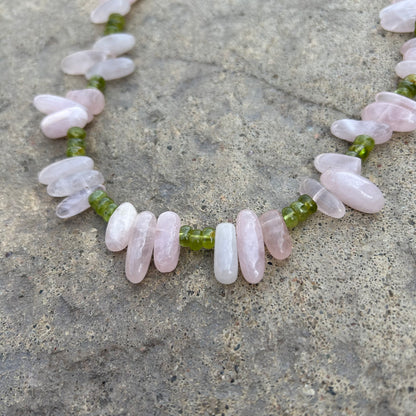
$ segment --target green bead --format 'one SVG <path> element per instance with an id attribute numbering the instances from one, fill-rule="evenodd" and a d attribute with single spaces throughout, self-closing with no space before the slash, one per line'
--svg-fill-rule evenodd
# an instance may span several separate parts
<path id="1" fill-rule="evenodd" d="M 215 245 L 215 231 L 212 227 L 207 227 L 202 230 L 202 242 L 203 248 L 208 249 L 213 249 Z"/>
<path id="2" fill-rule="evenodd" d="M 403 79 L 403 81 L 407 81 L 415 85 L 416 85 L 416 74 L 411 74 L 407 76 Z"/>
<path id="3" fill-rule="evenodd" d="M 403 95 L 409 98 L 414 98 L 416 95 L 416 85 L 412 82 L 409 80 L 404 79 L 404 80 L 399 81 L 397 90 L 395 92 L 401 95 Z"/>
<path id="4" fill-rule="evenodd" d="M 119 206 L 113 202 L 111 203 L 110 203 L 104 211 L 102 216 L 105 221 L 108 222 L 111 216 L 117 208 Z"/>
<path id="5" fill-rule="evenodd" d="M 107 35 L 115 33 L 119 33 L 123 31 L 125 26 L 125 18 L 119 14 L 115 13 L 110 15 L 105 27 L 104 34 Z"/>
<path id="6" fill-rule="evenodd" d="M 67 152 L 66 153 L 67 157 L 85 156 L 86 154 L 86 152 L 85 147 L 77 146 L 72 146 L 67 148 Z"/>
<path id="7" fill-rule="evenodd" d="M 373 149 L 375 145 L 374 139 L 372 137 L 365 135 L 360 135 L 355 138 L 352 146 L 351 146 L 346 154 L 350 156 L 353 156 L 361 158 L 363 160 L 367 158 L 369 154 Z"/>
<path id="8" fill-rule="evenodd" d="M 287 227 L 290 229 L 294 228 L 298 224 L 299 220 L 298 216 L 294 209 L 290 207 L 284 207 L 282 211 L 282 215 Z"/>
<path id="9" fill-rule="evenodd" d="M 85 139 L 86 137 L 86 132 L 83 128 L 77 127 L 71 127 L 67 132 L 67 138 L 70 139 L 76 138 L 81 139 Z"/>
<path id="10" fill-rule="evenodd" d="M 180 246 L 185 247 L 189 247 L 189 234 L 192 229 L 192 227 L 185 225 L 186 226 L 181 226 L 179 234 L 179 240 Z"/>
<path id="11" fill-rule="evenodd" d="M 315 213 L 317 210 L 317 205 L 316 203 L 309 195 L 305 194 L 303 195 L 301 195 L 298 199 L 298 201 L 304 204 L 308 210 L 308 213 L 311 214 Z"/>
<path id="12" fill-rule="evenodd" d="M 101 190 L 97 190 L 90 194 L 90 195 L 88 199 L 90 206 L 96 211 L 98 205 L 102 198 L 107 197 L 107 193 L 105 191 Z"/>
<path id="13" fill-rule="evenodd" d="M 189 248 L 192 250 L 197 251 L 202 249 L 203 248 L 202 239 L 202 232 L 199 230 L 191 230 L 189 233 Z"/>
<path id="14" fill-rule="evenodd" d="M 98 75 L 95 75 L 90 78 L 89 78 L 87 86 L 89 88 L 95 88 L 101 91 L 102 92 L 104 92 L 106 86 L 106 82 L 103 77 L 102 77 Z"/>
<path id="15" fill-rule="evenodd" d="M 404 87 L 400 87 L 394 91 L 395 93 L 406 97 L 412 99 L 414 98 L 416 94 L 415 94 L 408 88 Z"/>
<path id="16" fill-rule="evenodd" d="M 123 32 L 117 26 L 113 25 L 106 25 L 106 26 L 104 30 L 104 35 L 109 35 L 118 33 Z"/>
<path id="17" fill-rule="evenodd" d="M 295 212 L 297 215 L 299 221 L 305 221 L 309 216 L 309 211 L 307 207 L 301 202 L 300 201 L 296 201 L 292 203 L 291 202 L 290 206 Z"/>
<path id="18" fill-rule="evenodd" d="M 114 201 L 110 198 L 107 196 L 101 199 L 97 205 L 95 210 L 97 214 L 103 217 L 104 213 L 109 205 L 113 203 Z"/>

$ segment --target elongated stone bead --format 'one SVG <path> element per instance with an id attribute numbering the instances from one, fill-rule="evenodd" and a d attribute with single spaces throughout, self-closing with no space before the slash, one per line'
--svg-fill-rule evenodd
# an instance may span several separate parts
<path id="1" fill-rule="evenodd" d="M 94 75 L 98 75 L 102 77 L 107 81 L 109 80 L 118 79 L 130 75 L 134 71 L 135 67 L 134 62 L 128 58 L 123 57 L 121 58 L 107 59 L 107 60 L 96 64 L 87 71 L 85 75 L 87 79 Z"/>
<path id="2" fill-rule="evenodd" d="M 377 94 L 375 98 L 377 103 L 378 102 L 382 102 L 394 104 L 407 109 L 415 113 L 416 113 L 416 102 L 413 100 L 398 94 L 390 92 L 381 92 Z"/>
<path id="3" fill-rule="evenodd" d="M 165 273 L 171 272 L 176 268 L 179 258 L 180 251 L 179 238 L 179 232 L 181 224 L 180 218 L 175 212 L 168 211 L 159 215 L 157 220 L 154 247 L 154 262 L 156 267 L 160 272 Z"/>
<path id="4" fill-rule="evenodd" d="M 237 247 L 236 230 L 234 225 L 230 223 L 222 223 L 217 225 L 215 232 L 215 239 L 216 239 L 214 251 L 214 273 L 217 281 L 223 284 L 231 284 L 235 282 L 238 276 L 238 262 Z"/>
<path id="5" fill-rule="evenodd" d="M 341 200 L 334 195 L 325 188 L 322 184 L 315 180 L 311 178 L 306 178 L 301 184 L 299 192 L 302 194 L 306 194 L 312 197 L 312 199 L 316 202 L 318 210 L 325 214 L 334 218 L 342 218 L 345 214 L 345 207 Z"/>
<path id="6" fill-rule="evenodd" d="M 107 55 L 105 52 L 97 50 L 85 50 L 76 52 L 65 57 L 61 62 L 61 69 L 64 73 L 72 75 L 83 75 L 94 65 L 107 59 Z"/>
<path id="7" fill-rule="evenodd" d="M 110 218 L 106 229 L 105 242 L 108 250 L 115 252 L 120 251 L 127 247 L 128 242 L 132 231 L 134 222 L 137 216 L 137 212 L 134 206 L 130 202 L 125 202 L 120 205 L 113 213 Z"/>
<path id="8" fill-rule="evenodd" d="M 90 207 L 88 200 L 89 195 L 97 189 L 102 189 L 106 190 L 104 186 L 100 185 L 99 187 L 95 188 L 85 188 L 69 196 L 60 202 L 57 206 L 56 210 L 56 214 L 58 217 L 63 219 L 72 217 L 86 210 Z"/>
<path id="9" fill-rule="evenodd" d="M 334 122 L 331 126 L 331 130 L 332 134 L 341 139 L 353 142 L 357 136 L 363 134 L 371 136 L 375 141 L 376 144 L 380 144 L 388 141 L 392 137 L 393 129 L 387 124 L 371 120 L 363 121 L 365 120 L 342 119 Z"/>
<path id="10" fill-rule="evenodd" d="M 41 112 L 45 114 L 49 114 L 69 108 L 74 107 L 79 107 L 88 112 L 87 108 L 82 104 L 71 99 L 66 98 L 54 95 L 47 94 L 43 94 L 35 97 L 33 103 L 36 109 Z"/>
<path id="11" fill-rule="evenodd" d="M 262 227 L 263 236 L 265 244 L 268 250 L 273 257 L 279 260 L 282 260 L 290 256 L 292 249 L 292 241 L 289 232 L 282 215 L 276 210 L 272 210 L 261 215 L 259 219 Z"/>
<path id="12" fill-rule="evenodd" d="M 87 111 L 79 107 L 72 107 L 48 115 L 42 120 L 40 126 L 42 131 L 45 136 L 49 138 L 54 139 L 65 137 L 69 128 L 74 127 L 79 127 L 83 128 L 87 124 L 89 117 Z"/>
<path id="13" fill-rule="evenodd" d="M 392 4 L 384 8 L 380 12 L 381 26 L 386 30 L 399 33 L 404 33 L 413 32 L 415 28 L 416 12 L 416 4 L 414 0 L 404 0 L 399 2 Z"/>
<path id="14" fill-rule="evenodd" d="M 361 173 L 361 159 L 356 157 L 350 156 L 334 153 L 324 153 L 315 157 L 314 162 L 315 167 L 318 171 L 322 173 L 327 170 L 332 168 L 345 170 L 353 172 L 359 174 Z"/>
<path id="15" fill-rule="evenodd" d="M 55 181 L 49 184 L 47 188 L 47 192 L 50 196 L 59 197 L 64 197 L 70 195 L 79 191 L 84 188 L 95 188 L 100 185 L 104 184 L 104 178 L 102 174 L 98 171 L 94 170 L 86 170 L 79 172 L 75 173 L 68 176 L 62 177 Z"/>
<path id="16" fill-rule="evenodd" d="M 414 74 L 416 73 L 416 60 L 405 60 L 407 61 L 402 61 L 397 64 L 395 68 L 396 73 L 400 78 L 404 78 L 409 75 Z"/>
<path id="17" fill-rule="evenodd" d="M 105 104 L 105 99 L 104 95 L 100 90 L 93 88 L 87 88 L 79 90 L 72 90 L 67 93 L 66 96 L 68 99 L 76 102 L 86 107 L 91 114 L 96 115 L 102 112 L 104 108 Z"/>
<path id="18" fill-rule="evenodd" d="M 377 213 L 384 207 L 384 198 L 378 187 L 366 178 L 351 172 L 348 172 L 336 170 L 328 170 L 322 174 L 320 180 L 323 186 L 324 186 L 345 204 L 359 211 L 366 213 Z"/>
<path id="19" fill-rule="evenodd" d="M 117 33 L 108 35 L 101 38 L 96 41 L 93 46 L 93 49 L 96 50 L 102 51 L 108 54 L 108 55 L 117 56 L 121 55 L 127 52 L 133 48 L 135 44 L 135 38 L 133 35 L 125 33 Z"/>
<path id="20" fill-rule="evenodd" d="M 93 168 L 94 164 L 93 160 L 89 157 L 85 156 L 75 157 L 67 158 L 57 161 L 47 166 L 40 171 L 38 175 L 38 179 L 40 183 L 47 185 L 53 182 L 62 177 L 69 176 L 77 172 L 88 170 L 90 170 Z"/>
<path id="21" fill-rule="evenodd" d="M 416 38 L 413 38 L 407 41 L 401 46 L 400 51 L 404 56 L 408 50 L 411 49 L 416 48 Z"/>
<path id="22" fill-rule="evenodd" d="M 363 109 L 361 114 L 362 120 L 372 120 L 387 124 L 389 124 L 394 131 L 401 132 L 409 132 L 416 129 L 416 113 L 400 106 L 394 104 L 382 102 L 376 102 L 370 104 Z"/>
<path id="23" fill-rule="evenodd" d="M 102 3 L 92 11 L 90 15 L 90 19 L 93 23 L 97 24 L 106 23 L 109 18 L 111 14 L 115 13 L 125 16 L 130 10 L 130 0 L 109 0 L 103 3 Z"/>
<path id="24" fill-rule="evenodd" d="M 411 60 L 415 61 L 416 59 L 416 47 L 412 48 L 411 48 L 406 51 L 403 57 L 403 60 Z"/>
<path id="25" fill-rule="evenodd" d="M 256 214 L 252 211 L 247 209 L 239 212 L 236 223 L 237 244 L 238 256 L 242 273 L 247 282 L 254 284 L 259 283 L 263 278 L 265 267 L 265 256 L 263 236 L 260 222 Z"/>
<path id="26" fill-rule="evenodd" d="M 127 248 L 125 272 L 128 280 L 133 283 L 138 283 L 142 281 L 148 270 L 150 263 L 154 245 L 154 241 L 156 226 L 156 218 L 151 212 L 145 211 L 137 215 L 134 222 Z"/>

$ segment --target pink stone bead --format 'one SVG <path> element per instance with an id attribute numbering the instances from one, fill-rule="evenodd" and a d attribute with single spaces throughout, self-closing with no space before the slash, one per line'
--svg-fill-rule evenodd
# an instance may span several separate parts
<path id="1" fill-rule="evenodd" d="M 408 60 L 412 60 L 415 61 L 416 59 L 416 47 L 415 47 L 407 50 L 404 55 L 403 58 L 404 61 Z"/>
<path id="2" fill-rule="evenodd" d="M 404 56 L 408 50 L 414 48 L 416 48 L 416 38 L 412 38 L 404 43 L 401 48 L 400 51 Z"/>
<path id="3" fill-rule="evenodd" d="M 93 46 L 93 50 L 97 50 L 102 51 L 110 55 L 115 57 L 123 54 L 127 52 L 133 48 L 135 44 L 135 36 L 125 33 L 115 33 L 103 37 L 99 39 L 95 42 Z"/>
<path id="4" fill-rule="evenodd" d="M 34 98 L 33 103 L 36 109 L 41 112 L 45 114 L 49 114 L 68 108 L 75 107 L 79 107 L 83 109 L 88 112 L 86 107 L 80 103 L 67 98 L 62 97 L 54 95 L 46 94 L 41 94 L 43 95 L 38 95 Z"/>
<path id="5" fill-rule="evenodd" d="M 156 225 L 156 218 L 151 212 L 145 211 L 137 215 L 134 222 L 127 248 L 125 272 L 128 280 L 133 283 L 138 283 L 142 281 L 148 270 L 150 263 L 153 249 Z"/>
<path id="6" fill-rule="evenodd" d="M 76 90 L 72 90 L 67 93 L 66 96 L 69 100 L 72 100 L 86 107 L 91 114 L 96 115 L 102 112 L 104 108 L 105 104 L 105 98 L 103 93 L 99 90 L 95 88 L 85 88 L 87 89 Z"/>
<path id="7" fill-rule="evenodd" d="M 336 153 L 325 153 L 319 155 L 315 157 L 314 162 L 315 167 L 318 171 L 322 173 L 329 169 L 337 169 L 341 170 L 350 171 L 359 174 L 361 173 L 361 159 L 357 157 L 350 156 Z"/>
<path id="8" fill-rule="evenodd" d="M 416 73 L 416 60 L 405 60 L 407 61 L 402 61 L 397 64 L 395 68 L 395 71 L 399 78 L 404 78 L 409 75 Z"/>
<path id="9" fill-rule="evenodd" d="M 282 215 L 277 210 L 273 210 L 267 212 L 260 216 L 260 220 L 265 244 L 268 250 L 273 257 L 279 260 L 282 260 L 290 256 L 292 249 L 292 243 L 290 235 Z"/>
<path id="10" fill-rule="evenodd" d="M 351 172 L 347 172 L 338 170 L 328 170 L 322 174 L 320 180 L 323 186 L 324 186 L 344 203 L 352 208 L 365 213 L 377 213 L 384 207 L 384 198 L 378 187 L 366 178 Z"/>
<path id="11" fill-rule="evenodd" d="M 45 136 L 49 138 L 54 139 L 65 137 L 69 128 L 74 127 L 79 127 L 83 128 L 87 124 L 89 117 L 87 111 L 79 107 L 72 107 L 51 114 L 46 116 L 41 122 L 40 126 L 42 131 Z"/>
<path id="12" fill-rule="evenodd" d="M 105 242 L 108 250 L 116 252 L 124 249 L 127 247 L 133 227 L 134 222 L 137 216 L 137 212 L 134 206 L 131 203 L 125 202 L 120 204 L 111 216 L 108 222 L 107 229 L 106 227 Z"/>
<path id="13" fill-rule="evenodd" d="M 353 142 L 358 135 L 368 135 L 372 137 L 377 145 L 388 141 L 392 137 L 393 129 L 387 124 L 381 123 L 374 121 L 368 121 L 349 119 L 342 119 L 334 122 L 331 126 L 331 130 L 332 134 L 341 139 Z"/>
<path id="14" fill-rule="evenodd" d="M 154 262 L 156 267 L 160 272 L 165 273 L 171 272 L 176 268 L 179 258 L 180 251 L 179 238 L 179 234 L 181 223 L 179 216 L 175 212 L 168 211 L 161 214 L 158 218 L 156 226 L 156 230 L 154 246 Z"/>
<path id="15" fill-rule="evenodd" d="M 107 59 L 107 60 L 98 63 L 92 67 L 86 72 L 85 77 L 88 79 L 94 75 L 98 75 L 104 78 L 106 81 L 121 78 L 130 75 L 134 71 L 135 67 L 134 63 L 131 59 L 122 57 L 122 58 Z"/>
<path id="16" fill-rule="evenodd" d="M 394 104 L 407 109 L 415 113 L 416 113 L 416 102 L 413 100 L 406 97 L 402 95 L 390 92 L 382 92 L 377 94 L 375 98 L 377 103 L 378 102 L 384 102 Z"/>
<path id="17" fill-rule="evenodd" d="M 242 211 L 238 214 L 236 223 L 237 245 L 238 256 L 242 273 L 247 282 L 254 284 L 259 283 L 263 278 L 265 267 L 265 256 L 263 236 L 260 222 L 256 214 L 252 211 L 247 209 Z"/>
<path id="18" fill-rule="evenodd" d="M 394 131 L 401 132 L 409 132 L 416 129 L 416 113 L 405 108 L 390 103 L 378 102 L 370 104 L 363 109 L 361 114 L 362 120 L 372 120 L 387 124 L 389 124 Z"/>
<path id="19" fill-rule="evenodd" d="M 416 2 L 413 0 L 404 0 L 399 2 L 391 4 L 380 11 L 381 26 L 386 30 L 394 32 L 401 33 L 413 32 L 415 28 L 416 12 Z"/>
<path id="20" fill-rule="evenodd" d="M 106 23 L 110 15 L 114 13 L 117 13 L 124 16 L 130 11 L 130 0 L 109 0 L 99 4 L 90 14 L 90 19 L 93 23 L 97 24 Z"/>
<path id="21" fill-rule="evenodd" d="M 61 62 L 61 68 L 64 73 L 72 75 L 81 75 L 85 74 L 88 70 L 90 68 L 99 62 L 103 61 L 107 58 L 107 54 L 105 52 L 96 50 L 86 50 L 82 51 L 76 52 L 65 57 Z"/>

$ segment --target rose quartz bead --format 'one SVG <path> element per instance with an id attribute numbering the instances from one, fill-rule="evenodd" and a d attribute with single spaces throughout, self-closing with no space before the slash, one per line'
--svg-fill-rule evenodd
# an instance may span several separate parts
<path id="1" fill-rule="evenodd" d="M 348 119 L 342 119 L 334 122 L 331 126 L 331 130 L 332 134 L 341 139 L 353 142 L 358 135 L 368 135 L 372 137 L 377 145 L 388 141 L 392 136 L 393 130 L 388 124 L 380 123 L 375 121 L 369 120 L 368 121 Z"/>
<path id="2" fill-rule="evenodd" d="M 126 271 L 126 278 L 133 283 L 138 283 L 142 281 L 148 270 L 150 264 L 154 243 L 156 224 L 156 219 L 153 213 L 145 211 L 137 215 L 134 222 L 127 248 L 125 272 Z"/>
<path id="3" fill-rule="evenodd" d="M 273 257 L 279 260 L 282 260 L 290 256 L 292 249 L 292 243 L 290 235 L 282 215 L 277 210 L 273 210 L 267 212 L 260 216 L 260 220 L 265 244 L 268 250 Z"/>
<path id="4" fill-rule="evenodd" d="M 98 75 L 102 77 L 106 80 L 111 80 L 121 78 L 130 75 L 134 71 L 135 67 L 134 63 L 131 59 L 122 57 L 123 58 L 106 59 L 108 60 L 98 63 L 92 67 L 86 72 L 85 77 L 88 79 L 94 75 Z"/>
<path id="5" fill-rule="evenodd" d="M 61 68 L 64 73 L 72 75 L 81 75 L 85 74 L 88 70 L 90 68 L 99 62 L 103 61 L 107 58 L 107 54 L 105 52 L 96 50 L 86 50 L 82 51 L 76 52 L 65 57 L 61 62 Z"/>
<path id="6" fill-rule="evenodd" d="M 242 273 L 247 282 L 254 284 L 259 283 L 263 278 L 265 267 L 265 256 L 263 236 L 260 222 L 256 214 L 250 210 L 243 210 L 238 214 L 236 223 L 237 245 L 238 256 Z"/>
<path id="7" fill-rule="evenodd" d="M 410 48 L 412 49 L 408 49 L 404 55 L 403 58 L 404 61 L 408 60 L 415 61 L 416 59 L 416 48 Z"/>
<path id="8" fill-rule="evenodd" d="M 412 111 L 412 112 L 416 113 L 416 102 L 413 100 L 399 94 L 388 92 L 382 92 L 377 94 L 375 98 L 377 103 L 378 102 L 385 102 L 397 105 Z"/>
<path id="9" fill-rule="evenodd" d="M 316 203 L 319 211 L 331 217 L 336 218 L 342 218 L 345 214 L 345 207 L 341 201 L 334 195 L 325 188 L 322 184 L 315 180 L 311 178 L 306 178 L 301 184 L 299 193 L 309 195 Z"/>
<path id="10" fill-rule="evenodd" d="M 83 128 L 87 124 L 89 117 L 87 111 L 79 107 L 72 107 L 51 114 L 46 116 L 41 122 L 40 126 L 42 131 L 45 136 L 49 138 L 54 139 L 65 137 L 69 128 L 74 127 L 79 127 Z"/>
<path id="11" fill-rule="evenodd" d="M 415 28 L 416 12 L 416 2 L 413 0 L 403 0 L 386 7 L 380 11 L 381 26 L 386 30 L 394 32 L 402 33 L 413 32 Z"/>
<path id="12" fill-rule="evenodd" d="M 135 44 L 135 36 L 125 33 L 117 33 L 105 36 L 99 39 L 94 43 L 93 48 L 95 50 L 103 51 L 109 55 L 114 56 L 118 56 L 123 54 L 127 52 L 133 48 Z"/>
<path id="13" fill-rule="evenodd" d="M 116 13 L 125 16 L 130 10 L 130 0 L 110 0 L 101 3 L 90 13 L 90 20 L 94 23 L 99 24 L 107 22 L 110 15 Z"/>
<path id="14" fill-rule="evenodd" d="M 404 43 L 401 48 L 400 51 L 404 56 L 408 50 L 414 48 L 416 48 L 416 38 L 412 38 Z"/>
<path id="15" fill-rule="evenodd" d="M 179 258 L 180 249 L 179 240 L 179 234 L 181 223 L 179 216 L 176 213 L 169 211 L 163 213 L 159 216 L 157 221 L 154 245 L 154 262 L 156 267 L 160 272 L 165 273 L 171 272 L 176 268 Z"/>
<path id="16" fill-rule="evenodd" d="M 66 95 L 67 98 L 76 102 L 86 107 L 91 114 L 96 115 L 102 112 L 104 108 L 105 104 L 105 98 L 103 93 L 99 90 L 95 88 L 87 88 L 85 89 L 77 90 L 73 90 L 69 91 Z"/>
<path id="17" fill-rule="evenodd" d="M 361 173 L 361 159 L 357 157 L 334 153 L 325 153 L 319 155 L 315 157 L 314 162 L 315 167 L 318 171 L 322 173 L 329 169 L 337 169 L 341 170 L 350 171 L 359 174 Z"/>
<path id="18" fill-rule="evenodd" d="M 137 212 L 134 206 L 130 202 L 125 202 L 118 206 L 111 216 L 108 222 L 107 229 L 106 227 L 105 242 L 108 250 L 116 252 L 116 251 L 120 251 L 127 247 L 128 242 L 132 231 L 134 222 L 137 216 Z"/>
<path id="19" fill-rule="evenodd" d="M 322 184 L 345 204 L 359 211 L 366 213 L 377 213 L 384 207 L 384 198 L 378 187 L 366 178 L 351 172 L 347 172 L 338 170 L 328 170 L 322 174 L 320 180 Z"/>
<path id="20" fill-rule="evenodd" d="M 409 75 L 416 73 L 416 60 L 405 60 L 407 61 L 402 61 L 397 64 L 395 68 L 395 71 L 399 78 L 404 78 Z"/>
<path id="21" fill-rule="evenodd" d="M 94 164 L 93 160 L 89 157 L 85 156 L 77 156 L 63 159 L 55 162 L 47 166 L 40 171 L 38 175 L 38 179 L 40 183 L 47 185 L 53 182 L 62 177 L 68 176 L 74 173 L 86 170 L 90 170 L 93 168 Z"/>
<path id="22" fill-rule="evenodd" d="M 104 183 L 104 178 L 102 174 L 98 171 L 94 170 L 88 170 L 84 171 L 81 171 L 68 176 L 62 177 L 51 183 L 47 186 L 47 192 L 50 196 L 59 197 L 65 197 L 73 194 L 85 188 L 94 188 Z"/>
<path id="23" fill-rule="evenodd" d="M 217 281 L 223 284 L 231 284 L 235 282 L 238 276 L 238 260 L 237 247 L 236 230 L 234 225 L 230 223 L 222 223 L 217 225 L 215 233 L 214 260 L 214 273 Z"/>
<path id="24" fill-rule="evenodd" d="M 394 131 L 401 132 L 409 132 L 416 129 L 416 113 L 400 106 L 394 104 L 382 102 L 376 102 L 370 104 L 363 109 L 361 115 L 363 120 L 372 120 L 387 124 L 389 124 Z"/>
<path id="25" fill-rule="evenodd" d="M 75 107 L 79 107 L 88 112 L 87 108 L 83 105 L 78 102 L 74 101 L 71 99 L 66 98 L 54 95 L 47 94 L 43 94 L 35 97 L 33 103 L 36 109 L 41 112 L 45 114 L 49 114 L 68 108 Z"/>

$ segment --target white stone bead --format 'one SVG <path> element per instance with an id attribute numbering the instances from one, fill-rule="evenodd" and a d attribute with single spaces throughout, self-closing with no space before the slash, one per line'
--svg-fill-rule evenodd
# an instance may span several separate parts
<path id="1" fill-rule="evenodd" d="M 60 202 L 57 206 L 56 210 L 56 214 L 58 217 L 63 219 L 72 217 L 88 209 L 90 206 L 88 199 L 91 193 L 98 189 L 105 190 L 104 186 L 100 185 L 100 186 L 93 188 L 85 188 L 69 196 Z"/>
<path id="2" fill-rule="evenodd" d="M 90 15 L 90 19 L 93 23 L 97 24 L 106 23 L 108 19 L 111 14 L 115 13 L 125 16 L 130 10 L 130 0 L 109 0 L 102 3 L 92 11 Z"/>
<path id="3" fill-rule="evenodd" d="M 230 223 L 222 223 L 217 225 L 215 235 L 214 258 L 214 273 L 217 280 L 223 284 L 231 284 L 235 282 L 238 276 L 238 262 L 237 247 L 236 230 L 234 225 Z"/>
<path id="4" fill-rule="evenodd" d="M 89 157 L 85 156 L 76 156 L 63 159 L 55 162 L 47 166 L 40 171 L 38 175 L 38 179 L 40 183 L 47 185 L 61 178 L 81 171 L 90 170 L 93 168 L 94 164 L 93 160 Z"/>
<path id="5" fill-rule="evenodd" d="M 411 48 L 406 51 L 403 57 L 404 62 L 405 61 L 408 60 L 416 60 L 416 46 L 415 48 Z"/>
<path id="6" fill-rule="evenodd" d="M 129 240 L 134 222 L 137 216 L 137 212 L 134 206 L 130 202 L 126 202 L 119 205 L 110 218 L 106 229 L 105 242 L 109 251 L 120 251 L 126 248 Z"/>
<path id="7" fill-rule="evenodd" d="M 85 77 L 88 79 L 94 75 L 98 75 L 102 77 L 106 80 L 112 80 L 124 77 L 129 75 L 133 72 L 135 68 L 135 64 L 132 60 L 128 58 L 122 57 L 123 58 L 106 59 L 108 60 L 98 63 L 92 67 L 86 72 Z"/>
<path id="8" fill-rule="evenodd" d="M 64 73 L 72 75 L 83 75 L 93 66 L 98 63 L 103 61 L 107 58 L 107 54 L 105 52 L 97 50 L 86 50 L 82 51 L 76 52 L 65 57 L 61 62 L 61 68 Z"/>
<path id="9" fill-rule="evenodd" d="M 400 51 L 404 56 L 408 50 L 414 48 L 416 48 L 416 38 L 412 38 L 404 43 L 401 48 Z"/>
<path id="10" fill-rule="evenodd" d="M 314 162 L 315 167 L 318 171 L 322 173 L 329 169 L 338 169 L 342 170 L 349 171 L 359 174 L 361 173 L 361 159 L 357 157 L 346 155 L 334 153 L 324 153 L 315 157 Z"/>
<path id="11" fill-rule="evenodd" d="M 47 192 L 50 196 L 59 197 L 64 197 L 75 193 L 79 191 L 84 188 L 93 188 L 103 184 L 104 182 L 104 178 L 102 174 L 98 171 L 94 170 L 87 170 L 85 171 L 78 172 L 68 176 L 62 177 L 55 181 L 49 184 L 47 188 Z"/>
<path id="12" fill-rule="evenodd" d="M 133 48 L 135 44 L 135 38 L 133 35 L 125 33 L 117 33 L 105 36 L 97 40 L 93 46 L 93 50 L 98 50 L 106 53 L 112 56 L 118 56 L 123 54 L 127 52 Z"/>
<path id="13" fill-rule="evenodd" d="M 91 114 L 96 115 L 102 112 L 104 108 L 105 104 L 105 98 L 103 93 L 99 90 L 95 88 L 87 88 L 85 89 L 77 90 L 73 90 L 69 91 L 66 95 L 67 98 L 76 102 L 86 107 Z"/>
<path id="14" fill-rule="evenodd" d="M 416 2 L 413 0 L 404 0 L 390 5 L 384 8 L 380 12 L 381 26 L 386 30 L 399 33 L 404 33 L 413 32 L 415 28 L 416 10 Z"/>
<path id="15" fill-rule="evenodd" d="M 375 98 L 376 102 L 384 102 L 394 104 L 402 107 L 412 111 L 416 113 L 416 102 L 413 100 L 406 97 L 402 95 L 390 92 L 381 92 L 377 94 Z"/>
<path id="16" fill-rule="evenodd" d="M 350 142 L 353 142 L 358 135 L 368 135 L 372 137 L 377 145 L 388 141 L 392 137 L 393 129 L 387 124 L 381 123 L 371 120 L 366 121 L 362 120 L 346 119 L 342 119 L 334 122 L 331 126 L 331 133 L 337 137 Z"/>
<path id="17" fill-rule="evenodd" d="M 66 136 L 69 128 L 74 127 L 79 127 L 83 128 L 87 124 L 89 117 L 88 112 L 78 106 L 79 107 L 72 107 L 50 114 L 43 118 L 40 126 L 43 133 L 46 137 L 53 139 L 61 138 Z"/>
<path id="18" fill-rule="evenodd" d="M 404 78 L 409 75 L 416 73 L 416 60 L 405 60 L 407 61 L 402 61 L 397 64 L 395 68 L 396 73 L 400 78 Z"/>
<path id="19" fill-rule="evenodd" d="M 345 214 L 345 207 L 343 203 L 334 195 L 325 188 L 322 184 L 315 180 L 310 178 L 306 178 L 301 184 L 299 192 L 302 194 L 306 194 L 310 196 L 316 203 L 319 211 L 331 217 L 336 218 L 342 218 Z"/>

